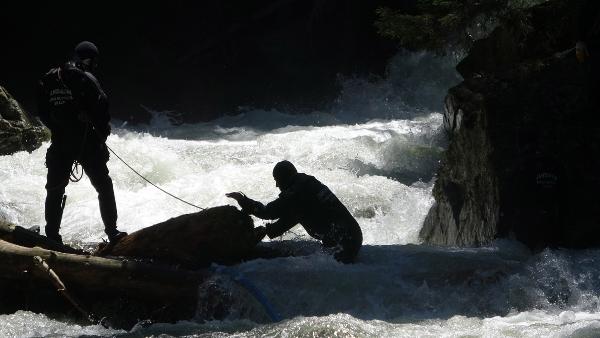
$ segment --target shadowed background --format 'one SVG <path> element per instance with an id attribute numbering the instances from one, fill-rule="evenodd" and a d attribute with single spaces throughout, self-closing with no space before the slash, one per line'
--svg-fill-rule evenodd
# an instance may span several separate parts
<path id="1" fill-rule="evenodd" d="M 31 112 L 35 111 L 35 87 L 38 79 L 50 68 L 65 61 L 76 43 L 88 39 L 98 44 L 101 54 L 99 77 L 111 99 L 113 116 L 128 120 L 145 120 L 149 116 L 139 105 L 183 112 L 187 121 L 205 120 L 227 113 L 235 113 L 239 107 L 283 108 L 295 112 L 306 112 L 326 106 L 339 94 L 339 77 L 383 73 L 388 60 L 397 50 L 395 44 L 378 36 L 374 25 L 376 8 L 394 1 L 332 0 L 328 1 L 263 0 L 259 1 L 148 2 L 125 5 L 121 2 L 84 3 L 71 1 L 58 3 L 20 2 L 3 6 L 0 22 L 5 47 L 0 62 L 0 82 Z M 400 7 L 411 8 L 413 1 L 405 1 Z"/>

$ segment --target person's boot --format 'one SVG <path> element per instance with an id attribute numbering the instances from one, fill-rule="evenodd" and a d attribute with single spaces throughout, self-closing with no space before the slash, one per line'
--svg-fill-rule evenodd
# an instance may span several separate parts
<path id="1" fill-rule="evenodd" d="M 120 231 L 115 228 L 111 229 L 105 229 L 105 232 L 107 235 L 110 243 L 115 243 L 117 242 L 124 237 L 128 235 L 126 232 L 124 232 Z"/>
<path id="2" fill-rule="evenodd" d="M 62 245 L 63 243 L 62 238 L 57 229 L 49 228 L 47 225 L 45 228 L 46 237 Z"/>

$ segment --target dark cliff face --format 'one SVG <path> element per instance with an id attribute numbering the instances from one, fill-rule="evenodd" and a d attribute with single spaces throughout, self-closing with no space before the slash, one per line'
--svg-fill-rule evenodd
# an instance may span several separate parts
<path id="1" fill-rule="evenodd" d="M 533 248 L 555 245 L 573 247 L 585 247 L 600 244 L 599 216 L 597 205 L 597 193 L 600 189 L 598 151 L 600 145 L 596 93 L 589 95 L 589 64 L 578 64 L 573 53 L 559 53 L 574 46 L 574 1 L 551 1 L 530 10 L 531 32 L 515 31 L 513 27 L 500 27 L 487 38 L 476 43 L 468 56 L 457 68 L 465 78 L 464 82 L 450 90 L 446 102 L 445 123 L 452 140 L 440 169 L 433 193 L 436 201 L 428 215 L 420 235 L 428 243 L 448 245 L 482 245 L 498 237 L 515 237 Z"/>
<path id="2" fill-rule="evenodd" d="M 297 0 L 241 1 L 154 1 L 132 4 L 120 2 L 62 2 L 58 4 L 47 2 L 20 2 L 11 4 L 3 14 L 2 31 L 7 33 L 3 45 L 11 47 L 3 55 L 0 70 L 3 83 L 28 110 L 35 110 L 35 82 L 48 68 L 63 62 L 77 42 L 90 39 L 99 46 L 101 53 L 100 78 L 110 95 L 114 115 L 124 118 L 141 113 L 141 104 L 158 109 L 173 109 L 188 113 L 186 120 L 199 120 L 234 112 L 241 106 L 252 106 L 264 108 L 284 108 L 291 111 L 302 111 L 321 108 L 338 95 L 337 75 L 382 73 L 389 58 L 397 50 L 393 44 L 377 36 L 374 26 L 375 8 L 390 1 L 331 0 L 301 1 Z"/>

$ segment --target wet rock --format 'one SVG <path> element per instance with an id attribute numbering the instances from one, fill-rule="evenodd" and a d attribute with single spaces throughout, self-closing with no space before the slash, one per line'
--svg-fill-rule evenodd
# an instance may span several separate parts
<path id="1" fill-rule="evenodd" d="M 197 213 L 182 215 L 132 233 L 122 239 L 114 245 L 109 245 L 101 249 L 99 254 L 106 255 L 145 258 L 192 267 L 206 265 L 212 262 L 223 263 L 233 263 L 249 256 L 257 244 L 254 235 L 252 218 L 232 206 L 221 206 L 204 210 Z"/>
<path id="2" fill-rule="evenodd" d="M 0 86 L 0 156 L 5 155 L 9 155 L 19 151 L 26 151 L 30 152 L 40 147 L 43 142 L 49 140 L 50 136 L 49 131 L 36 120 L 30 119 L 28 115 L 18 103 L 4 88 Z"/>
<path id="3" fill-rule="evenodd" d="M 433 193 L 435 201 L 426 218 L 420 236 L 427 244 L 474 246 L 486 244 L 498 237 L 516 238 L 535 249 L 551 246 L 586 247 L 600 244 L 599 216 L 596 193 L 600 188 L 598 152 L 600 148 L 599 121 L 594 95 L 588 95 L 587 65 L 578 64 L 573 53 L 560 53 L 574 46 L 573 35 L 574 7 L 572 2 L 556 0 L 534 7 L 529 13 L 530 30 L 514 32 L 514 28 L 501 26 L 487 38 L 476 43 L 470 53 L 457 68 L 466 79 L 448 92 L 444 125 L 451 141 L 442 161 Z"/>

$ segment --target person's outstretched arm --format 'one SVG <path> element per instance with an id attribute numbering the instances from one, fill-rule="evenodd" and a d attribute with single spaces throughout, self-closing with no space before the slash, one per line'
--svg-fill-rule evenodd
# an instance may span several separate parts
<path id="1" fill-rule="evenodd" d="M 293 216 L 292 208 L 293 206 L 293 194 L 289 192 L 283 193 L 275 200 L 267 204 L 266 206 L 259 202 L 246 197 L 243 193 L 239 192 L 227 193 L 226 196 L 235 199 L 241 207 L 243 211 L 247 213 L 263 219 L 278 219 L 276 222 L 266 225 L 266 234 L 271 238 L 279 237 L 300 222 Z"/>
<path id="2" fill-rule="evenodd" d="M 284 233 L 288 231 L 295 226 L 298 222 L 296 219 L 289 217 L 285 218 L 281 218 L 275 222 L 270 224 L 266 224 L 266 233 L 270 239 L 281 236 Z"/>
<path id="3" fill-rule="evenodd" d="M 249 198 L 242 193 L 238 192 L 232 192 L 225 195 L 236 200 L 244 212 L 255 216 L 262 219 L 276 219 L 285 217 L 289 215 L 290 216 L 293 196 L 288 193 L 283 193 L 275 200 L 265 205 Z"/>

